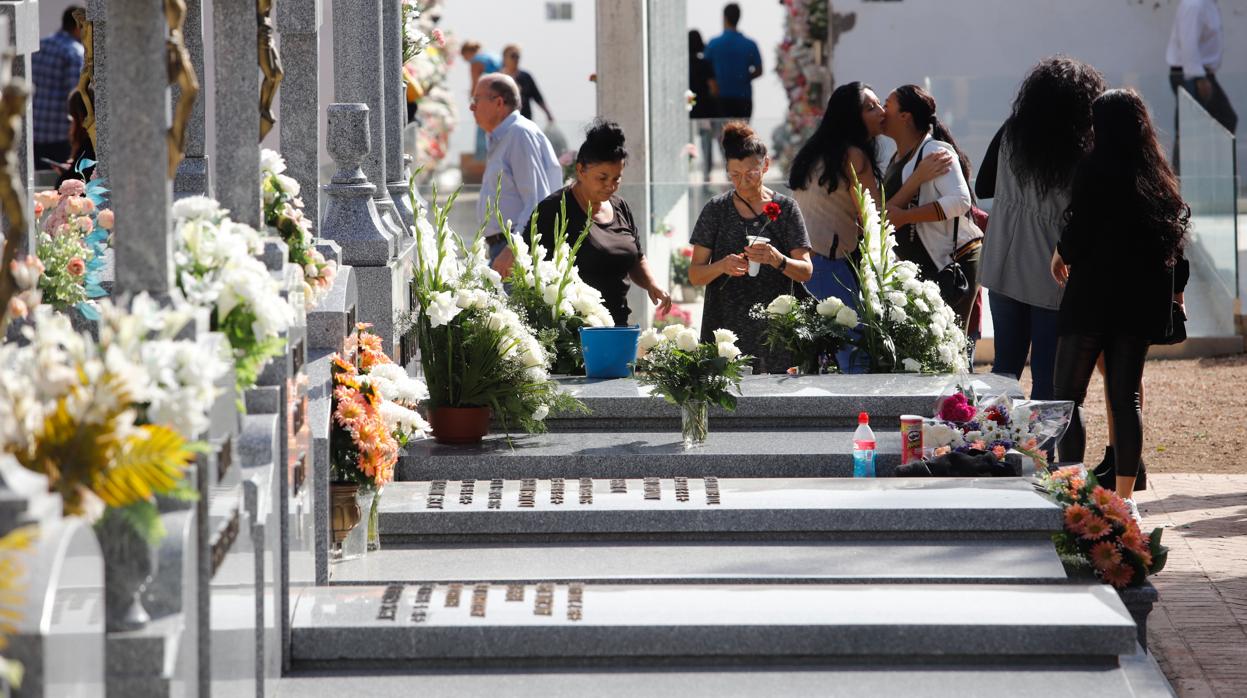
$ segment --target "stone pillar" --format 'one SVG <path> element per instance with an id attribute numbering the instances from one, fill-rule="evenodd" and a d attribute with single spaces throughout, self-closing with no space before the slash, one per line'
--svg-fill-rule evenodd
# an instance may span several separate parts
<path id="1" fill-rule="evenodd" d="M 321 142 L 318 69 L 319 61 L 319 34 L 323 16 L 321 0 L 281 0 L 276 7 L 276 27 L 280 35 L 282 57 L 285 74 L 281 90 L 281 117 L 278 124 L 280 135 L 279 146 L 288 166 L 286 174 L 298 181 L 307 214 L 319 227 L 320 201 L 318 147 Z"/>
<path id="2" fill-rule="evenodd" d="M 366 178 L 360 166 L 372 148 L 368 104 L 331 104 L 328 113 L 328 149 L 338 168 L 330 183 L 323 188 L 326 196 L 325 213 L 320 230 L 321 237 L 338 243 L 342 250 L 343 262 L 354 267 L 359 293 L 359 320 L 374 323 L 374 331 L 384 340 L 386 352 L 394 357 L 394 312 L 403 299 L 395 298 L 394 290 L 397 270 L 393 266 L 396 250 L 395 239 L 383 228 L 374 193 L 378 188 Z"/>
<path id="3" fill-rule="evenodd" d="M 234 220 L 247 224 L 258 230 L 262 229 L 259 183 L 259 128 L 258 105 L 260 84 L 257 57 L 257 37 L 258 25 L 254 0 L 213 0 L 213 21 L 215 100 L 216 170 L 224 175 L 217 178 L 216 197 Z"/>
<path id="4" fill-rule="evenodd" d="M 93 176 L 107 180 L 111 162 L 111 143 L 109 125 L 108 110 L 98 108 L 110 103 L 108 97 L 107 62 L 107 0 L 87 0 L 86 7 L 87 19 L 92 22 L 94 64 L 93 71 L 94 97 L 96 120 L 96 135 L 95 148 L 97 163 Z"/>
<path id="5" fill-rule="evenodd" d="M 24 80 L 31 94 L 27 101 L 25 112 L 16 142 L 16 157 L 18 164 L 18 175 L 25 189 L 27 200 L 28 220 L 24 240 L 26 250 L 33 250 L 35 245 L 35 220 L 33 214 L 34 171 L 33 148 L 33 112 L 34 90 L 31 66 L 31 55 L 39 48 L 39 33 L 38 0 L 0 0 L 0 17 L 7 18 L 7 32 L 0 43 L 6 48 L 11 47 L 15 55 L 10 65 L 13 78 Z"/>
<path id="6" fill-rule="evenodd" d="M 183 27 L 183 40 L 195 72 L 201 84 L 201 91 L 195 101 L 186 134 L 185 155 L 178 167 L 173 187 L 175 198 L 198 195 L 211 195 L 208 158 L 205 149 L 206 121 L 206 96 L 203 90 L 206 85 L 204 53 L 204 37 L 202 0 L 185 0 L 187 10 Z M 180 90 L 174 85 L 172 94 L 175 101 L 180 97 Z"/>
<path id="7" fill-rule="evenodd" d="M 403 76 L 403 0 L 383 0 L 383 49 L 384 119 L 386 186 L 393 200 L 407 235 L 413 236 L 414 215 L 408 196 L 408 181 L 411 175 L 404 162 L 403 129 L 407 121 L 406 92 Z"/>
<path id="8" fill-rule="evenodd" d="M 620 124 L 626 136 L 629 155 L 626 174 L 618 194 L 632 206 L 634 219 L 646 228 L 641 229 L 642 250 L 647 251 L 649 242 L 648 227 L 651 220 L 651 175 L 650 168 L 651 146 L 649 75 L 650 61 L 648 39 L 648 0 L 596 0 L 597 47 L 599 55 L 613 57 L 608 61 L 599 61 L 597 67 L 597 113 L 607 115 Z M 649 326 L 651 304 L 646 294 L 634 286 L 629 298 L 629 307 L 646 310 L 639 317 L 633 316 L 630 321 Z M 686 132 L 686 126 L 681 126 L 681 134 Z"/>
<path id="9" fill-rule="evenodd" d="M 118 235 L 114 241 L 115 289 L 118 296 L 146 291 L 157 297 L 166 297 L 175 285 L 170 216 L 171 186 L 166 176 L 168 161 L 167 133 L 169 104 L 168 99 L 165 39 L 168 32 L 162 0 L 109 0 L 106 42 L 108 69 L 115 80 L 110 83 L 109 102 L 96 98 L 103 114 L 126 125 L 110 133 L 114 167 L 110 168 L 111 207 L 125 220 L 126 235 Z"/>
<path id="10" fill-rule="evenodd" d="M 334 90 L 336 103 L 362 103 L 368 106 L 370 117 L 369 127 L 371 148 L 361 166 L 367 180 L 377 186 L 373 196 L 377 210 L 388 236 L 404 236 L 401 219 L 386 187 L 387 177 L 386 173 L 384 76 L 382 70 L 382 0 L 333 0 Z"/>

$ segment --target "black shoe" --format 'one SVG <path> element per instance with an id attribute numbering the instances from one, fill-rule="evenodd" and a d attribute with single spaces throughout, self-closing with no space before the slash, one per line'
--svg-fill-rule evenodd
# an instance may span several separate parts
<path id="1" fill-rule="evenodd" d="M 1098 483 L 1112 490 L 1115 486 L 1115 475 L 1116 475 L 1114 450 L 1112 446 L 1106 446 L 1104 458 L 1093 470 Z"/>

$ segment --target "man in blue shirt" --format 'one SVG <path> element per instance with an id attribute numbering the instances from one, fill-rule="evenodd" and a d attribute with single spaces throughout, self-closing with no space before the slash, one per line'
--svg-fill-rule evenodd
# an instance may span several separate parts
<path id="1" fill-rule="evenodd" d="M 762 74 L 762 60 L 757 44 L 736 29 L 740 19 L 741 11 L 737 3 L 728 3 L 724 9 L 724 32 L 710 41 L 703 54 L 713 67 L 718 90 L 718 101 L 721 117 L 728 119 L 738 118 L 748 120 L 752 113 L 752 91 L 751 82 Z"/>
<path id="2" fill-rule="evenodd" d="M 489 216 L 489 203 L 495 203 L 505 221 L 512 221 L 513 230 L 522 230 L 528 226 L 529 217 L 537 204 L 562 185 L 562 168 L 548 139 L 537 125 L 519 113 L 521 99 L 519 87 L 512 78 L 504 73 L 492 73 L 481 76 L 473 91 L 471 106 L 476 122 L 488 135 L 488 147 L 480 197 L 477 206 L 477 219 L 483 223 L 492 259 L 497 258 L 506 246 L 496 216 Z M 504 262 L 500 259 L 495 268 Z"/>
<path id="3" fill-rule="evenodd" d="M 73 15 L 74 10 L 79 8 L 71 6 L 63 12 L 60 31 L 41 39 L 39 50 L 32 55 L 33 93 L 33 133 L 35 166 L 37 170 L 53 169 L 49 162 L 67 163 L 71 160 L 70 125 L 67 102 L 69 96 L 77 86 L 84 63 L 84 48 L 81 43 L 82 31 Z"/>

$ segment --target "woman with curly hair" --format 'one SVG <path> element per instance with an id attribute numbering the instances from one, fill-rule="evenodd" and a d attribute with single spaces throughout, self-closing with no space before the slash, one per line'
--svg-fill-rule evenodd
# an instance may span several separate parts
<path id="1" fill-rule="evenodd" d="M 1059 446 L 1062 460 L 1082 461 L 1085 445 L 1081 406 L 1098 359 L 1103 356 L 1109 406 L 1114 426 L 1115 482 L 1104 482 L 1125 499 L 1138 519 L 1132 493 L 1146 482 L 1141 468 L 1142 425 L 1139 389 L 1150 342 L 1163 339 L 1174 321 L 1173 300 L 1180 300 L 1190 269 L 1182 255 L 1191 213 L 1181 197 L 1178 182 L 1162 152 L 1144 102 L 1135 91 L 1115 89 L 1104 94 L 1093 103 L 1094 147 L 1076 172 L 1061 239 L 1051 258 L 1051 276 L 1065 290 L 1059 313 L 1054 397 L 1075 402 L 1074 417 Z"/>
<path id="2" fill-rule="evenodd" d="M 1057 339 L 1057 313 L 1063 293 L 1046 269 L 1061 232 L 1074 170 L 1091 146 L 1091 103 L 1107 88 L 1103 77 L 1093 67 L 1068 57 L 1058 56 L 1041 61 L 1025 78 L 1014 101 L 1011 114 L 988 148 L 975 189 L 979 198 L 994 198 L 990 222 L 981 253 L 980 283 L 989 290 L 990 307 L 995 333 L 995 358 L 992 372 L 1020 376 L 1030 353 L 1033 399 L 1051 399 Z"/>

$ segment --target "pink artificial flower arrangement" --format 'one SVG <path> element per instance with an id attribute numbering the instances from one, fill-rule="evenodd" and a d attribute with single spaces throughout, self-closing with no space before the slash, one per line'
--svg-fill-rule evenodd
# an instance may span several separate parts
<path id="1" fill-rule="evenodd" d="M 961 423 L 971 421 L 977 413 L 976 407 L 969 402 L 966 395 L 959 391 L 941 401 L 937 417 L 943 420 Z"/>

